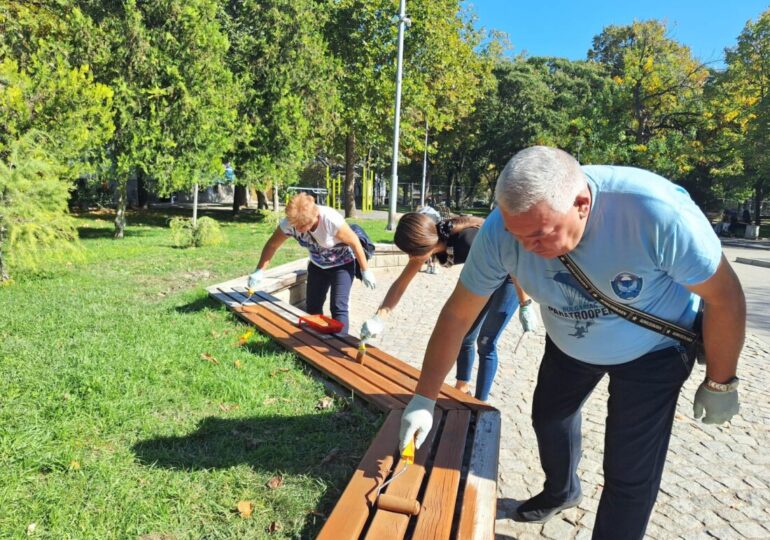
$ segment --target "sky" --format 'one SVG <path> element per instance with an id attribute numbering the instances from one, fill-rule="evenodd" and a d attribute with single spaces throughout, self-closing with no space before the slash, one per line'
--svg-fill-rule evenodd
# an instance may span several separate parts
<path id="1" fill-rule="evenodd" d="M 658 19 L 666 22 L 669 37 L 691 48 L 693 56 L 715 68 L 723 67 L 724 48 L 734 46 L 748 19 L 756 21 L 761 13 L 770 8 L 770 0 L 643 0 L 639 1 L 617 0 L 471 0 L 464 3 L 478 16 L 477 26 L 506 32 L 513 48 L 509 53 L 515 55 L 525 52 L 527 56 L 556 56 L 576 60 L 585 59 L 593 38 L 609 25 L 627 25 L 636 20 Z"/>

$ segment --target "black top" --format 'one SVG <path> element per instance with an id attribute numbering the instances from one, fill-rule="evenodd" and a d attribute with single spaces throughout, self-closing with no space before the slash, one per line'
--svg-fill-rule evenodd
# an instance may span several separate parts
<path id="1" fill-rule="evenodd" d="M 480 229 L 477 227 L 469 227 L 456 234 L 451 234 L 448 239 L 446 251 L 441 253 L 437 253 L 436 257 L 440 264 L 445 267 L 450 267 L 454 264 L 461 264 L 465 262 L 468 256 L 472 244 L 476 236 Z"/>

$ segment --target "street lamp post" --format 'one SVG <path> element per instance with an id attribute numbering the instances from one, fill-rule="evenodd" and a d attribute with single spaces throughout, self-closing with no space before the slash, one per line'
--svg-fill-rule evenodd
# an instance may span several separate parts
<path id="1" fill-rule="evenodd" d="M 426 114 L 425 127 L 425 141 L 424 154 L 422 174 L 421 195 L 420 200 L 420 205 L 425 206 L 426 185 L 427 169 L 428 142 L 429 129 L 429 125 L 428 120 Z"/>
<path id="2" fill-rule="evenodd" d="M 406 0 L 400 0 L 400 6 L 398 18 L 398 42 L 396 86 L 393 148 L 391 178 L 390 209 L 388 219 L 387 230 L 395 230 L 397 199 L 397 186 L 398 178 L 397 174 L 399 147 L 400 115 L 401 90 L 402 80 L 403 44 L 405 25 L 410 22 L 406 15 Z"/>

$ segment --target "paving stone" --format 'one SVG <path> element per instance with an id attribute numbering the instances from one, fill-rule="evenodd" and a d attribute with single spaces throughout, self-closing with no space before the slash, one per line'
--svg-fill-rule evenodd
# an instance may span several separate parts
<path id="1" fill-rule="evenodd" d="M 740 523 L 731 523 L 732 527 L 745 538 L 760 539 L 765 539 L 770 536 L 770 532 L 769 530 L 754 522 L 744 522 Z"/>
<path id="2" fill-rule="evenodd" d="M 548 521 L 543 527 L 542 534 L 544 537 L 554 540 L 562 540 L 572 536 L 575 527 L 570 523 L 558 517 Z"/>

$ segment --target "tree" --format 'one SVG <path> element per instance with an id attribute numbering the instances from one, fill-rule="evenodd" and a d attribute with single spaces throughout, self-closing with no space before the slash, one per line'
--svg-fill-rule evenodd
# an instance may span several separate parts
<path id="1" fill-rule="evenodd" d="M 616 162 L 624 162 L 649 168 L 669 177 L 677 177 L 691 171 L 696 129 L 703 118 L 700 103 L 704 86 L 709 74 L 705 67 L 691 56 L 690 49 L 667 37 L 665 24 L 652 20 L 624 26 L 608 26 L 595 39 L 587 57 L 605 66 L 617 87 L 615 104 L 606 114 L 612 115 L 612 120 L 623 127 L 624 148 L 615 155 Z"/>
<path id="2" fill-rule="evenodd" d="M 726 57 L 727 69 L 724 80 L 725 89 L 730 98 L 730 102 L 735 104 L 734 117 L 738 121 L 739 131 L 742 135 L 740 150 L 744 178 L 752 186 L 754 193 L 754 215 L 756 224 L 760 224 L 761 202 L 770 191 L 770 9 L 761 14 L 757 21 L 749 21 L 739 36 L 737 46 L 727 50 Z"/>
<path id="3" fill-rule="evenodd" d="M 324 4 L 311 0 L 230 0 L 225 2 L 222 22 L 231 43 L 226 62 L 234 74 L 242 93 L 238 107 L 235 150 L 233 160 L 238 171 L 238 183 L 265 189 L 270 183 L 275 188 L 296 183 L 301 170 L 319 150 L 334 131 L 334 117 L 338 93 L 332 79 L 334 69 L 322 31 L 328 15 Z"/>
<path id="4" fill-rule="evenodd" d="M 115 238 L 123 238 L 126 223 L 127 183 L 132 176 L 142 181 L 151 177 L 162 193 L 191 186 L 198 182 L 210 182 L 222 172 L 222 155 L 228 146 L 227 138 L 232 116 L 230 77 L 223 60 L 227 45 L 216 20 L 217 6 L 214 0 L 159 0 L 155 2 L 140 2 L 136 0 L 77 0 L 77 11 L 82 10 L 74 45 L 79 54 L 93 65 L 97 79 L 113 88 L 116 131 L 108 146 L 113 179 L 117 185 L 118 199 L 115 223 Z"/>

